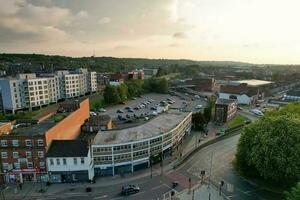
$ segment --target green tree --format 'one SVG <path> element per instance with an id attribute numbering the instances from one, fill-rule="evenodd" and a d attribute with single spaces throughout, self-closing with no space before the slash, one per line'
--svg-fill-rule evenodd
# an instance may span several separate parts
<path id="1" fill-rule="evenodd" d="M 104 96 L 104 100 L 106 104 L 109 104 L 116 103 L 120 102 L 120 98 L 117 87 L 115 86 L 107 85 L 105 88 L 103 96 Z"/>
<path id="2" fill-rule="evenodd" d="M 119 92 L 119 98 L 120 96 L 119 101 L 120 101 L 122 102 L 127 100 L 128 90 L 128 89 L 127 85 L 122 83 L 123 84 L 120 84 L 117 88 L 118 94 Z"/>
<path id="3" fill-rule="evenodd" d="M 194 113 L 192 116 L 192 125 L 193 129 L 200 131 L 203 131 L 204 129 L 204 127 L 206 123 L 206 121 L 202 113 L 200 112 L 196 112 L 198 113 Z"/>
<path id="4" fill-rule="evenodd" d="M 290 192 L 286 192 L 285 195 L 285 197 L 286 195 L 285 200 L 299 200 L 300 198 L 300 183 L 299 181 L 296 185 L 296 186 L 293 187 Z"/>
<path id="5" fill-rule="evenodd" d="M 168 89 L 169 89 L 168 85 L 168 81 L 164 78 L 161 78 L 157 80 L 157 83 L 156 90 L 157 88 L 156 92 L 163 93 L 168 93 Z"/>
<path id="6" fill-rule="evenodd" d="M 126 84 L 128 88 L 128 96 L 131 97 L 136 97 L 142 94 L 143 90 L 143 81 L 135 79 L 134 79 L 132 80 L 131 80 L 127 82 L 126 83 Z"/>
<path id="7" fill-rule="evenodd" d="M 236 157 L 236 166 L 240 171 L 246 175 L 262 177 L 264 179 L 277 182 L 282 182 L 289 184 L 296 182 L 300 179 L 300 161 L 299 157 L 300 153 L 300 114 L 299 110 L 300 103 L 290 104 L 280 111 L 275 111 L 268 113 L 263 117 L 243 129 L 238 145 Z"/>

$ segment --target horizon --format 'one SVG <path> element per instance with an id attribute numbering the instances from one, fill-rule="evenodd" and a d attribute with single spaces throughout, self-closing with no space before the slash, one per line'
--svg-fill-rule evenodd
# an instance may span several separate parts
<path id="1" fill-rule="evenodd" d="M 264 0 L 242 1 L 230 0 L 224 2 L 204 0 L 167 0 L 163 2 L 156 0 L 150 2 L 145 0 L 109 1 L 102 1 L 92 0 L 88 1 L 54 0 L 41 1 L 35 0 L 0 0 L 1 5 L 0 12 L 0 51 L 4 53 L 14 52 L 16 53 L 58 55 L 73 57 L 91 57 L 95 52 L 95 57 L 143 58 L 150 59 L 181 59 L 199 61 L 214 61 L 241 62 L 254 64 L 285 65 L 299 65 L 300 61 L 298 56 L 300 42 L 299 37 L 300 29 L 296 25 L 300 15 L 297 11 L 300 2 L 294 0 L 280 1 Z"/>

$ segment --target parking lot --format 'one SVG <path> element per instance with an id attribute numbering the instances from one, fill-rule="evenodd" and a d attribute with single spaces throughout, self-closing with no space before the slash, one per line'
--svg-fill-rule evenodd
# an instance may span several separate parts
<path id="1" fill-rule="evenodd" d="M 105 108 L 107 110 L 100 114 L 106 114 L 110 116 L 113 120 L 115 128 L 123 128 L 135 126 L 140 124 L 160 114 L 160 110 L 156 108 L 160 107 L 161 110 L 164 106 L 169 106 L 169 109 L 180 109 L 188 111 L 193 111 L 200 110 L 206 106 L 206 102 L 202 100 L 198 99 L 193 99 L 189 96 L 182 96 L 180 95 L 172 96 L 168 94 L 157 94 L 151 93 L 153 94 L 147 94 L 137 98 L 133 100 L 127 101 L 123 104 L 116 105 Z"/>

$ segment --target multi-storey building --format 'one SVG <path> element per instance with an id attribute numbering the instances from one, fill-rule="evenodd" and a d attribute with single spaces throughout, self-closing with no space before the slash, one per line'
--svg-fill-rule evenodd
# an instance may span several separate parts
<path id="1" fill-rule="evenodd" d="M 231 99 L 224 99 L 218 98 L 215 104 L 215 121 L 219 123 L 225 123 L 230 120 L 236 116 L 237 108 L 238 105 L 237 100 Z"/>
<path id="2" fill-rule="evenodd" d="M 0 126 L 0 156 L 1 166 L 0 164 L 1 174 L 5 176 L 0 178 L 0 182 L 3 177 L 5 182 L 11 182 L 18 181 L 16 182 L 31 181 L 44 181 L 47 177 L 46 163 L 44 153 L 45 155 L 47 149 L 51 144 L 53 140 L 72 140 L 78 137 L 80 133 L 82 124 L 89 118 L 89 100 L 85 99 L 80 104 L 79 108 L 71 113 L 61 121 L 57 123 L 54 121 L 55 116 L 49 118 L 38 124 L 32 125 L 16 124 L 15 128 L 11 129 L 10 123 L 5 123 Z"/>
<path id="3" fill-rule="evenodd" d="M 146 123 L 135 127 L 119 130 L 115 130 L 99 131 L 95 137 L 92 144 L 94 163 L 95 175 L 101 175 L 99 176 L 120 174 L 134 171 L 139 169 L 148 167 L 155 162 L 161 160 L 166 156 L 170 156 L 177 148 L 177 147 L 181 142 L 183 137 L 190 132 L 192 112 L 182 112 L 173 110 L 160 115 Z"/>
<path id="4" fill-rule="evenodd" d="M 40 107 L 52 103 L 56 103 L 60 99 L 64 99 L 76 97 L 84 95 L 88 93 L 92 93 L 97 91 L 97 81 L 96 72 L 89 72 L 85 69 L 80 69 L 71 74 L 69 71 L 57 71 L 56 74 L 44 74 L 40 77 L 38 77 L 34 74 L 19 74 L 14 78 L 5 78 L 0 80 L 3 111 L 12 111 L 13 113 L 17 110 L 26 109 L 31 109 L 35 107 Z"/>

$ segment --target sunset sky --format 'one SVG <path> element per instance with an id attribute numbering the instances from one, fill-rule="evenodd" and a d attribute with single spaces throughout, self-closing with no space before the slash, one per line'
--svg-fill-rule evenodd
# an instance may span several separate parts
<path id="1" fill-rule="evenodd" d="M 182 58 L 198 60 L 221 60 L 242 61 L 256 63 L 300 64 L 300 28 L 299 24 L 300 16 L 300 0 L 294 0 L 0 0 L 0 52 L 15 53 L 32 53 L 57 54 L 71 56 L 92 56 L 94 49 L 97 56 L 135 57 L 156 58 Z"/>

